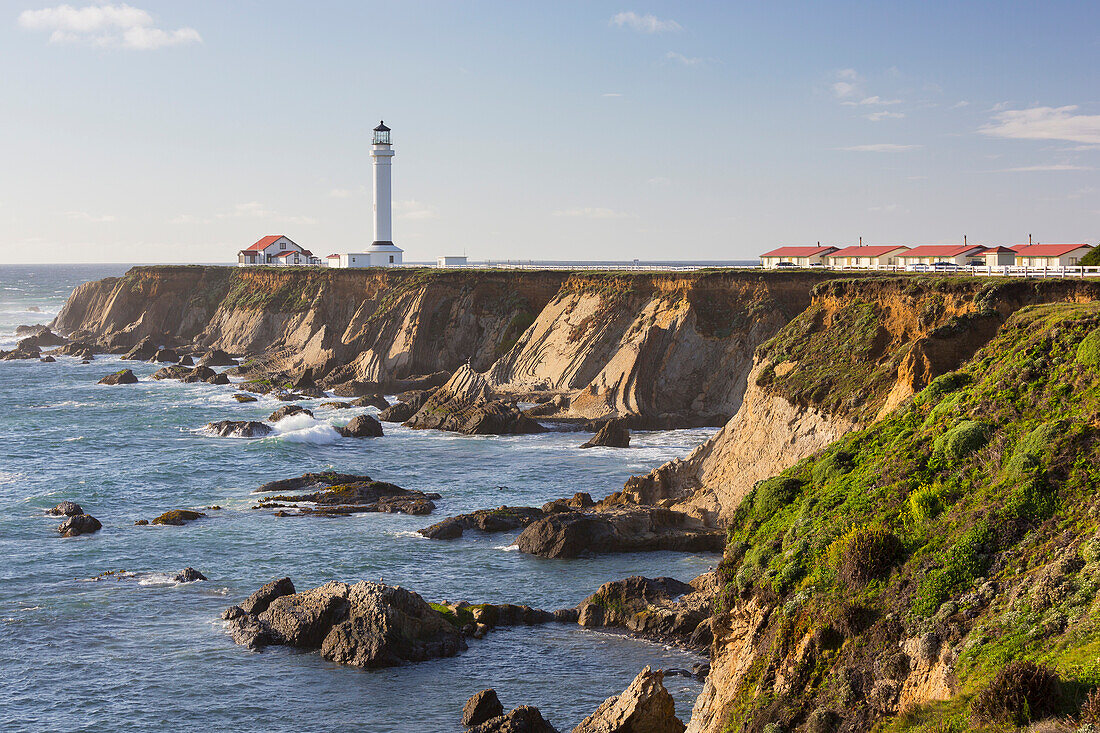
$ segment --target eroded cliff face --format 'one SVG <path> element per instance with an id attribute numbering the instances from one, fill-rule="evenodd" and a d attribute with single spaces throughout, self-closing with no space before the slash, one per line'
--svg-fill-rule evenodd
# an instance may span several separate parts
<path id="1" fill-rule="evenodd" d="M 484 374 L 496 394 L 517 399 L 540 392 L 561 394 L 560 408 L 548 417 L 583 419 L 623 417 L 640 426 L 721 425 L 736 412 L 743 397 L 754 350 L 809 305 L 812 286 L 832 276 L 827 273 L 706 272 L 677 274 L 579 274 L 555 271 L 335 270 L 304 268 L 139 267 L 122 276 L 79 287 L 54 323 L 57 330 L 116 348 L 131 345 L 146 336 L 218 349 L 252 359 L 254 369 L 293 375 L 307 368 L 330 384 L 354 380 L 390 385 L 413 376 L 453 371 L 464 364 Z"/>
<path id="2" fill-rule="evenodd" d="M 999 282 L 977 279 L 882 278 L 832 281 L 816 286 L 810 305 L 759 349 L 737 411 L 720 432 L 689 455 L 659 467 L 646 476 L 633 477 L 611 501 L 669 506 L 722 527 L 754 485 L 819 451 L 846 434 L 869 425 L 892 412 L 939 375 L 958 368 L 995 334 L 1006 318 L 1021 307 L 1034 303 L 1087 301 L 1097 294 L 1092 284 L 1069 281 Z"/>

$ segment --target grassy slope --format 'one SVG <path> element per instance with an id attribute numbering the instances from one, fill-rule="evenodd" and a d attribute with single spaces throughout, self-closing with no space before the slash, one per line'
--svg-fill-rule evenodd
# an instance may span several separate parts
<path id="1" fill-rule="evenodd" d="M 968 699 L 1010 659 L 1034 659 L 1056 668 L 1068 685 L 1066 711 L 1070 713 L 1083 690 L 1100 684 L 1100 616 L 1092 604 L 1100 579 L 1095 543 L 1077 547 L 1097 530 L 1096 492 L 1100 479 L 1100 305 L 1056 304 L 1027 307 L 1013 315 L 995 338 L 960 371 L 938 378 L 908 406 L 761 485 L 743 503 L 730 529 L 726 558 L 720 568 L 724 607 L 755 594 L 775 604 L 772 655 L 786 655 L 791 639 L 828 626 L 841 632 L 841 647 L 818 655 L 797 698 L 775 700 L 768 694 L 748 694 L 731 714 L 728 729 L 759 729 L 767 719 L 795 725 L 821 706 L 840 712 L 848 725 L 863 729 L 879 718 L 865 703 L 855 705 L 839 671 L 850 666 L 869 675 L 876 659 L 904 638 L 934 631 L 958 652 L 959 696 L 877 725 L 896 730 L 971 730 Z M 1069 555 L 1085 555 L 1091 562 L 1070 571 L 1059 593 L 1032 593 L 1040 568 Z M 862 562 L 870 569 L 886 555 L 886 574 L 865 584 L 844 578 L 844 570 Z M 998 591 L 990 605 L 974 600 L 973 590 L 987 579 L 997 582 Z M 901 542 L 896 559 L 875 540 L 887 532 Z M 758 686 L 762 678 L 750 676 L 745 686 Z M 851 622 L 860 617 L 871 620 L 870 626 Z M 846 549 L 855 537 L 862 546 Z"/>

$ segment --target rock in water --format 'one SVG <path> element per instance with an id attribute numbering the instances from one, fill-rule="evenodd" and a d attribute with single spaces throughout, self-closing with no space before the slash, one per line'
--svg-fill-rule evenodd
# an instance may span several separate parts
<path id="1" fill-rule="evenodd" d="M 191 510 L 179 509 L 168 511 L 152 520 L 151 523 L 155 525 L 164 525 L 181 526 L 189 522 L 207 515 L 204 513 Z"/>
<path id="2" fill-rule="evenodd" d="M 287 417 L 299 414 L 305 414 L 312 418 L 313 412 L 298 405 L 286 405 L 274 411 L 267 419 L 272 422 L 277 422 Z"/>
<path id="3" fill-rule="evenodd" d="M 662 550 L 693 552 L 711 551 L 721 552 L 725 544 L 725 531 L 706 528 L 698 521 L 682 513 L 659 507 L 631 507 L 595 512 L 566 511 L 552 514 L 531 524 L 520 534 L 515 543 L 520 551 L 545 557 L 575 557 L 585 552 L 597 554 L 619 552 Z"/>
<path id="4" fill-rule="evenodd" d="M 369 394 L 358 397 L 352 404 L 358 407 L 365 407 L 370 406 L 375 407 L 381 411 L 388 409 L 391 406 L 384 396 L 380 394 Z"/>
<path id="5" fill-rule="evenodd" d="M 348 409 L 352 407 L 352 403 L 341 401 L 329 401 L 320 404 L 318 407 L 332 409 Z"/>
<path id="6" fill-rule="evenodd" d="M 538 708 L 531 706 L 519 706 L 507 714 L 493 718 L 475 727 L 468 729 L 467 733 L 558 733 L 556 729 L 547 721 L 543 717 Z"/>
<path id="7" fill-rule="evenodd" d="M 654 672 L 647 666 L 623 693 L 609 698 L 591 715 L 575 728 L 573 733 L 633 733 L 640 730 L 649 733 L 682 733 L 686 727 L 675 715 L 675 702 L 663 685 L 663 673 L 659 670 Z"/>
<path id="8" fill-rule="evenodd" d="M 417 594 L 406 589 L 370 582 L 360 582 L 352 585 L 335 581 L 310 590 L 274 598 L 263 612 L 256 614 L 248 613 L 243 606 L 229 608 L 223 615 L 233 628 L 243 630 L 240 640 L 235 630 L 234 639 L 241 643 L 261 637 L 268 643 L 284 644 L 305 649 L 319 649 L 323 657 L 334 662 L 367 668 L 392 666 L 456 654 L 467 647 L 459 631 Z"/>
<path id="9" fill-rule="evenodd" d="M 40 358 L 40 361 L 44 363 L 55 363 L 56 359 L 52 356 L 47 355 L 47 356 Z"/>
<path id="10" fill-rule="evenodd" d="M 379 421 L 370 415 L 357 415 L 344 427 L 336 429 L 345 437 L 363 438 L 368 437 L 383 437 L 383 430 Z"/>
<path id="11" fill-rule="evenodd" d="M 62 537 L 72 537 L 80 535 L 93 533 L 101 529 L 102 525 L 96 518 L 86 514 L 78 514 L 80 515 L 70 516 L 56 528 Z"/>
<path id="12" fill-rule="evenodd" d="M 410 395 L 403 401 L 399 401 L 387 408 L 382 410 L 378 416 L 381 421 L 390 422 L 404 422 L 409 419 L 421 409 L 435 391 L 433 390 L 425 390 Z"/>
<path id="13" fill-rule="evenodd" d="M 151 337 L 146 336 L 136 345 L 121 358 L 127 360 L 149 361 L 158 352 L 157 344 Z"/>
<path id="14" fill-rule="evenodd" d="M 490 688 L 476 693 L 468 699 L 463 708 L 462 715 L 462 724 L 467 727 L 476 726 L 489 720 L 504 715 L 504 710 L 494 689 Z"/>
<path id="15" fill-rule="evenodd" d="M 191 355 L 185 355 L 179 360 L 178 364 L 181 366 L 185 366 L 190 367 L 194 366 L 194 361 Z"/>
<path id="16" fill-rule="evenodd" d="M 589 448 L 598 446 L 624 448 L 629 447 L 630 437 L 629 431 L 619 420 L 611 420 L 604 424 L 599 430 L 593 438 L 580 446 L 582 448 Z"/>
<path id="17" fill-rule="evenodd" d="M 106 385 L 119 385 L 134 384 L 138 382 L 138 379 L 130 369 L 126 369 L 108 375 L 99 380 L 97 384 Z"/>
<path id="18" fill-rule="evenodd" d="M 695 648 L 708 645 L 710 592 L 695 593 L 697 587 L 669 577 L 649 578 L 634 576 L 623 580 L 606 583 L 578 605 L 578 623 L 586 628 L 607 627 L 622 627 L 632 632 L 665 642 L 672 642 Z M 701 576 L 692 583 L 705 581 L 706 576 Z"/>
<path id="19" fill-rule="evenodd" d="M 207 383 L 215 385 L 227 385 L 231 383 L 229 377 L 223 373 L 218 373 L 203 380 Z"/>
<path id="20" fill-rule="evenodd" d="M 175 363 L 181 361 L 176 351 L 170 348 L 164 348 L 156 351 L 149 361 L 153 362 L 168 363 Z"/>
<path id="21" fill-rule="evenodd" d="M 80 505 L 70 501 L 63 501 L 47 511 L 47 514 L 55 516 L 65 516 L 69 517 L 84 514 L 83 510 Z"/>
<path id="22" fill-rule="evenodd" d="M 263 586 L 251 595 L 239 606 L 246 613 L 252 615 L 259 615 L 267 609 L 271 602 L 280 597 L 295 594 L 295 588 L 289 576 L 271 581 Z"/>
<path id="23" fill-rule="evenodd" d="M 206 576 L 192 567 L 188 567 L 175 575 L 173 579 L 175 582 L 184 583 L 207 580 Z"/>
<path id="24" fill-rule="evenodd" d="M 309 488 L 320 489 L 312 493 L 265 497 L 256 508 L 271 506 L 281 507 L 289 503 L 308 502 L 317 506 L 300 509 L 299 514 L 326 515 L 343 515 L 362 512 L 404 513 L 414 515 L 429 514 L 435 507 L 431 500 L 441 498 L 439 494 L 407 490 L 390 483 L 372 480 L 369 476 L 364 476 L 330 473 L 310 474 L 296 478 L 270 482 L 252 493 L 291 490 Z"/>
<path id="25" fill-rule="evenodd" d="M 492 390 L 484 376 L 476 372 L 466 364 L 459 368 L 445 385 L 432 393 L 417 412 L 405 421 L 404 426 L 416 429 L 437 429 L 468 434 L 525 434 L 545 432 L 545 428 L 524 414 L 513 405 L 492 399 Z"/>
<path id="26" fill-rule="evenodd" d="M 180 380 L 186 383 L 209 382 L 218 375 L 212 369 L 202 364 L 187 371 L 187 372 Z"/>
<path id="27" fill-rule="evenodd" d="M 193 369 L 178 365 L 172 366 L 164 367 L 153 373 L 152 378 L 156 380 L 170 379 L 183 380 L 192 375 Z"/>
<path id="28" fill-rule="evenodd" d="M 503 506 L 498 509 L 490 510 L 480 510 L 470 513 L 448 518 L 426 528 L 420 529 L 418 533 L 430 539 L 449 540 L 461 537 L 465 529 L 475 529 L 487 532 L 511 531 L 528 525 L 544 516 L 543 510 L 532 507 L 513 507 Z"/>
<path id="29" fill-rule="evenodd" d="M 205 354 L 200 361 L 200 365 L 208 367 L 223 366 L 237 366 L 237 361 L 231 357 L 225 352 L 218 349 L 214 349 Z"/>
<path id="30" fill-rule="evenodd" d="M 272 432 L 272 428 L 264 423 L 255 421 L 235 421 L 225 420 L 217 422 L 208 423 L 205 428 L 216 435 L 222 437 L 242 437 L 249 438 L 266 436 Z"/>
<path id="31" fill-rule="evenodd" d="M 259 400 L 256 397 L 249 394 L 243 393 L 236 393 L 231 396 L 239 403 L 256 402 Z"/>

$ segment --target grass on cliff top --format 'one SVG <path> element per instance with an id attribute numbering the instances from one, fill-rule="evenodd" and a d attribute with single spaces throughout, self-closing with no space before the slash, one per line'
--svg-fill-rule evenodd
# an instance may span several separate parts
<path id="1" fill-rule="evenodd" d="M 756 595 L 779 609 L 772 622 L 796 628 L 850 629 L 830 671 L 788 706 L 831 705 L 844 715 L 841 665 L 873 667 L 874 659 L 896 648 L 899 638 L 935 630 L 957 651 L 961 694 L 953 701 L 891 722 L 892 729 L 951 730 L 969 720 L 969 698 L 1010 660 L 1030 659 L 1056 668 L 1072 692 L 1069 709 L 1083 689 L 1100 684 L 1100 608 L 1092 601 L 1100 587 L 1100 539 L 1087 543 L 1098 527 L 1100 466 L 1100 304 L 1043 304 L 1018 310 L 991 341 L 960 370 L 938 378 L 906 406 L 866 430 L 852 434 L 774 478 L 760 483 L 739 507 L 730 526 L 727 553 L 718 571 L 725 586 L 719 604 L 728 608 L 738 599 Z M 1007 592 L 1019 584 L 1029 589 L 1042 568 L 1083 542 L 1081 566 L 1068 574 L 1064 591 Z M 990 605 L 975 601 L 975 593 L 988 578 L 1000 585 Z M 732 730 L 764 709 L 763 702 L 731 713 Z M 874 331 L 859 305 L 850 316 L 857 330 Z M 859 615 L 878 620 L 871 631 L 850 631 Z M 853 348 L 874 341 L 870 335 Z"/>

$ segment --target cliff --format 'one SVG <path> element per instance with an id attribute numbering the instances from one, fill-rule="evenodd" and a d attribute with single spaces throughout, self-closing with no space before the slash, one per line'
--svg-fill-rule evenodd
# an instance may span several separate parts
<path id="1" fill-rule="evenodd" d="M 547 392 L 561 396 L 560 407 L 545 416 L 579 419 L 623 417 L 638 425 L 721 425 L 735 413 L 744 394 L 754 350 L 809 305 L 812 286 L 834 276 L 827 273 L 766 273 L 743 271 L 682 273 L 579 274 L 560 271 L 468 271 L 421 269 L 326 270 L 317 268 L 193 267 L 135 267 L 124 276 L 85 284 L 75 291 L 53 324 L 57 331 L 119 350 L 148 335 L 167 343 L 191 343 L 253 359 L 253 368 L 293 375 L 307 368 L 329 385 L 354 380 L 391 384 L 415 375 L 452 372 L 464 364 L 484 374 L 496 394 L 513 399 Z"/>
<path id="2" fill-rule="evenodd" d="M 853 431 L 875 423 L 898 408 L 938 376 L 959 367 L 996 334 L 1010 315 L 1029 304 L 1052 302 L 1089 302 L 1100 299 L 1100 283 L 1073 281 L 994 281 L 978 278 L 937 279 L 908 277 L 831 281 L 815 286 L 809 306 L 758 349 L 739 409 L 720 432 L 685 458 L 670 462 L 647 475 L 631 479 L 611 501 L 630 503 L 660 503 L 722 525 L 727 523 L 756 483 L 784 470 Z"/>
<path id="3" fill-rule="evenodd" d="M 959 369 L 942 374 L 890 413 L 880 416 L 878 402 L 892 391 L 886 379 L 866 406 L 851 405 L 849 414 L 871 423 L 751 488 L 729 517 L 727 550 L 717 572 L 723 589 L 714 600 L 712 670 L 687 730 L 697 733 L 776 730 L 897 731 L 1013 730 L 1051 717 L 1065 721 L 1046 730 L 1069 730 L 1095 719 L 1096 707 L 1086 699 L 1099 682 L 1093 663 L 1100 636 L 1095 608 L 1100 579 L 1100 345 L 1100 304 L 1095 287 L 1052 282 L 1048 285 L 1014 284 L 978 300 L 980 318 L 1001 319 L 1001 309 L 1012 311 L 984 343 L 968 351 Z M 786 353 L 781 336 L 762 355 Z M 1055 301 L 1015 308 L 1028 299 Z M 832 295 L 819 292 L 823 307 Z"/>

